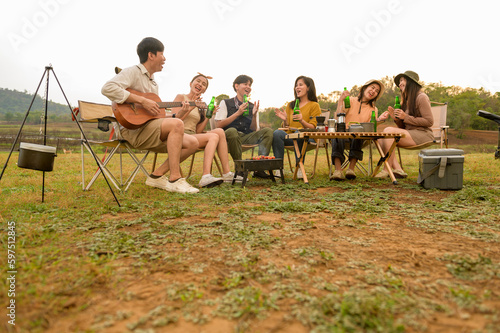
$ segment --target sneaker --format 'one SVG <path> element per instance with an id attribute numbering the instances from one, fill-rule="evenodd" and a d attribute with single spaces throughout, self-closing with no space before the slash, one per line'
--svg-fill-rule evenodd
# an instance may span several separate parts
<path id="1" fill-rule="evenodd" d="M 203 175 L 199 182 L 198 186 L 201 187 L 205 187 L 209 188 L 212 187 L 217 186 L 223 183 L 225 181 L 221 178 L 217 178 L 210 174 L 205 174 L 207 175 Z"/>
<path id="2" fill-rule="evenodd" d="M 405 178 L 409 175 L 401 169 L 395 169 L 394 171 L 393 169 L 393 173 L 396 178 Z"/>
<path id="3" fill-rule="evenodd" d="M 186 178 L 180 178 L 174 182 L 172 182 L 168 181 L 165 190 L 170 191 L 168 192 L 187 193 L 197 193 L 200 191 L 199 190 L 190 185 L 185 179 Z"/>
<path id="4" fill-rule="evenodd" d="M 253 177 L 265 179 L 268 179 L 272 177 L 264 171 L 255 171 L 253 175 Z"/>
<path id="5" fill-rule="evenodd" d="M 297 179 L 303 179 L 303 175 L 301 169 L 298 169 L 297 174 Z"/>
<path id="6" fill-rule="evenodd" d="M 330 180 L 335 180 L 340 181 L 345 179 L 344 172 L 343 174 L 342 170 L 335 170 L 331 176 L 330 175 Z"/>
<path id="7" fill-rule="evenodd" d="M 345 173 L 345 177 L 350 180 L 354 179 L 356 178 L 356 174 L 355 174 L 354 170 L 348 168 Z"/>
<path id="8" fill-rule="evenodd" d="M 234 178 L 234 174 L 233 172 L 229 172 L 225 174 L 223 174 L 222 178 L 224 182 L 232 182 L 233 178 Z M 243 181 L 243 177 L 239 175 L 237 175 L 235 181 L 236 182 L 241 182 Z"/>
<path id="9" fill-rule="evenodd" d="M 168 183 L 168 179 L 166 176 L 162 176 L 158 178 L 153 178 L 149 176 L 148 176 L 145 183 L 148 186 L 156 187 L 162 189 L 166 189 L 167 183 Z"/>
<path id="10" fill-rule="evenodd" d="M 377 178 L 387 178 L 389 177 L 389 173 L 385 170 L 384 170 L 380 172 L 374 177 Z"/>

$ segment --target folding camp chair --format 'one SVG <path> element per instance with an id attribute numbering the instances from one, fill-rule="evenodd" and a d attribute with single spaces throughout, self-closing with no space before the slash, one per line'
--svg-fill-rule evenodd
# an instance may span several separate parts
<path id="1" fill-rule="evenodd" d="M 148 174 L 143 165 L 150 151 L 146 151 L 140 160 L 134 151 L 134 148 L 125 140 L 121 137 L 117 122 L 114 117 L 111 105 L 92 103 L 91 102 L 79 101 L 79 108 L 80 122 L 85 123 L 95 123 L 99 124 L 99 128 L 104 131 L 109 130 L 109 126 L 113 125 L 111 130 L 115 132 L 109 140 L 89 140 L 87 141 L 82 138 L 81 143 L 82 179 L 82 186 L 83 190 L 89 190 L 101 173 L 99 168 L 86 185 L 85 180 L 85 163 L 84 158 L 85 156 L 84 147 L 89 151 L 90 144 L 95 144 L 106 147 L 106 151 L 110 149 L 108 153 L 98 162 L 112 184 L 120 191 L 127 191 L 140 169 L 147 177 Z M 131 173 L 125 181 L 123 181 L 123 152 L 129 155 L 133 161 L 135 166 Z M 108 165 L 117 152 L 119 155 L 119 179 L 114 176 Z"/>
<path id="2" fill-rule="evenodd" d="M 399 162 L 402 168 L 403 168 L 402 160 L 401 156 L 400 149 L 417 150 L 422 149 L 435 144 L 439 144 L 441 148 L 445 145 L 448 149 L 448 132 L 449 126 L 446 125 L 447 109 L 447 103 L 431 102 L 431 110 L 433 115 L 434 121 L 433 125 L 431 128 L 434 136 L 434 140 L 418 145 L 406 147 L 397 147 L 398 154 L 399 158 Z"/>

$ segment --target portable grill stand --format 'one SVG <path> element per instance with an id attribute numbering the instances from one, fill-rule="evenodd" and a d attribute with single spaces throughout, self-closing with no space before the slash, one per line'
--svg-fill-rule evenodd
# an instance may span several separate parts
<path id="1" fill-rule="evenodd" d="M 48 104 L 49 76 L 50 72 L 52 72 L 66 101 L 70 111 L 77 124 L 83 138 L 87 142 L 89 142 L 68 100 L 56 75 L 51 64 L 48 65 L 50 66 L 46 66 L 44 73 L 34 94 L 32 100 L 16 137 L 14 141 L 4 166 L 0 175 L 0 181 L 2 178 L 5 170 L 8 164 L 10 158 L 20 136 L 32 106 L 34 102 L 44 78 L 47 74 L 46 82 L 46 86 L 44 114 L 44 121 L 43 144 L 46 145 L 47 131 L 47 116 Z M 119 207 L 121 206 L 105 174 L 102 169 L 97 157 L 92 149 L 89 144 L 89 149 L 97 164 L 102 174 L 105 179 L 108 186 L 115 200 Z M 45 175 L 45 171 L 43 171 L 42 196 L 42 202 L 44 202 L 44 193 Z"/>

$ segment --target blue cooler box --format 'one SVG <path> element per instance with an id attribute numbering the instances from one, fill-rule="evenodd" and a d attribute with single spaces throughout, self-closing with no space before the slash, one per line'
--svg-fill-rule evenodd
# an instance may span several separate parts
<path id="1" fill-rule="evenodd" d="M 427 189 L 436 188 L 446 190 L 460 190 L 463 186 L 463 174 L 464 152 L 460 149 L 426 149 L 421 151 L 418 156 L 419 160 L 419 174 L 417 182 Z"/>

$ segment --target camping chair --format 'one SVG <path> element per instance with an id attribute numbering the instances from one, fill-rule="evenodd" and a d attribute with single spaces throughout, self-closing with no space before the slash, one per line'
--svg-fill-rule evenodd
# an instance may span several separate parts
<path id="1" fill-rule="evenodd" d="M 140 169 L 146 176 L 149 176 L 143 165 L 149 153 L 148 150 L 140 160 L 134 152 L 134 148 L 125 140 L 121 136 L 118 128 L 113 126 L 112 128 L 115 132 L 113 136 L 108 140 L 84 140 L 83 135 L 81 140 L 82 182 L 82 189 L 88 191 L 103 170 L 110 181 L 118 190 L 127 191 L 130 185 Z M 117 121 L 114 117 L 111 105 L 93 103 L 82 101 L 78 101 L 79 105 L 80 122 L 85 123 L 98 123 L 101 130 L 105 131 L 109 130 L 109 124 L 117 125 Z M 90 144 L 96 144 L 105 147 L 110 150 L 107 155 L 101 160 L 97 160 L 102 168 L 97 170 L 87 185 L 85 183 L 85 174 L 84 147 L 90 152 Z M 127 153 L 135 163 L 135 167 L 127 179 L 123 182 L 123 162 L 122 155 L 123 151 Z M 107 166 L 118 151 L 119 157 L 119 179 L 116 178 Z"/>
<path id="2" fill-rule="evenodd" d="M 367 175 L 369 175 L 373 173 L 373 157 L 372 140 L 364 140 L 364 142 L 361 149 L 365 149 L 367 146 L 369 150 L 368 155 L 368 163 L 367 161 L 368 166 L 363 165 L 359 159 L 357 162 L 355 166 L 355 168 L 359 170 L 362 174 Z M 342 165 L 342 170 L 344 170 L 349 166 L 350 160 L 349 162 L 349 157 L 350 143 L 346 142 L 345 146 L 344 155 L 346 158 L 343 164 Z M 331 175 L 333 170 L 330 170 Z M 368 171 L 368 168 L 370 168 L 370 171 Z M 334 167 L 332 164 L 332 168 Z"/>
<path id="3" fill-rule="evenodd" d="M 434 140 L 418 145 L 406 147 L 397 147 L 399 159 L 400 166 L 404 169 L 403 167 L 400 149 L 417 150 L 436 144 L 439 144 L 442 149 L 444 144 L 448 149 L 448 132 L 449 126 L 446 125 L 447 109 L 447 103 L 431 102 L 431 110 L 434 118 L 434 122 L 431 128 L 433 132 L 434 136 Z"/>
<path id="4" fill-rule="evenodd" d="M 311 177 L 314 177 L 316 169 L 318 155 L 320 148 L 324 148 L 328 166 L 329 171 L 330 169 L 330 155 L 328 151 L 328 139 L 320 139 L 313 143 L 307 143 L 306 153 L 311 150 L 315 150 L 314 161 L 313 171 Z M 290 155 L 290 151 L 295 152 L 295 148 L 292 144 L 292 146 L 285 146 L 285 150 L 287 154 L 287 158 L 289 163 L 290 169 L 293 174 L 294 171 L 294 167 L 292 167 L 291 159 Z M 322 109 L 321 116 L 325 117 L 326 121 L 330 118 L 330 110 L 326 110 Z"/>

